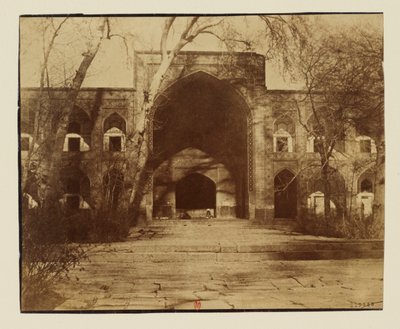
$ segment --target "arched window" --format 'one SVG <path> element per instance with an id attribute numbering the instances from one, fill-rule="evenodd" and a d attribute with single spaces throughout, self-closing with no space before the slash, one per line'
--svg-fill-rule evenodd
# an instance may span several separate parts
<path id="1" fill-rule="evenodd" d="M 75 108 L 71 114 L 70 121 L 67 128 L 67 133 L 64 141 L 63 152 L 82 152 L 90 150 L 90 141 L 92 124 L 90 119 L 86 112 L 79 108 Z"/>
<path id="2" fill-rule="evenodd" d="M 373 186 L 372 182 L 368 179 L 364 179 L 364 181 L 363 179 L 360 185 L 360 188 L 361 192 L 367 192 L 372 193 L 373 191 Z"/>
<path id="3" fill-rule="evenodd" d="M 63 183 L 63 187 L 64 193 L 63 197 L 60 201 L 64 206 L 67 213 L 72 213 L 81 209 L 89 209 L 90 207 L 88 203 L 90 196 L 90 180 L 80 169 L 76 168 L 72 168 L 63 168 L 61 171 L 61 179 Z"/>
<path id="4" fill-rule="evenodd" d="M 114 152 L 118 152 L 125 151 L 125 144 L 126 124 L 125 120 L 117 113 L 113 113 L 105 120 L 103 129 L 104 133 L 103 143 L 104 151 Z"/>
<path id="5" fill-rule="evenodd" d="M 79 194 L 80 192 L 80 186 L 79 179 L 70 177 L 66 180 L 66 184 L 65 189 L 66 193 L 71 194 Z"/>
<path id="6" fill-rule="evenodd" d="M 367 217 L 371 215 L 373 211 L 374 189 L 374 183 L 373 185 L 374 177 L 374 173 L 370 170 L 368 170 L 359 177 L 358 182 L 358 193 L 356 199 L 356 204 L 358 208 L 361 217 L 363 218 Z"/>
<path id="7" fill-rule="evenodd" d="M 374 179 L 374 174 L 372 170 L 367 170 L 361 174 L 358 179 L 358 193 L 374 193 L 374 183 L 373 185 Z"/>
<path id="8" fill-rule="evenodd" d="M 81 125 L 77 122 L 70 122 L 68 126 L 67 133 L 73 133 L 80 134 L 81 132 Z"/>
<path id="9" fill-rule="evenodd" d="M 126 133 L 126 123 L 124 119 L 117 113 L 112 113 L 114 114 L 109 115 L 104 122 L 104 132 L 114 127 L 117 128 L 125 133 Z"/>
<path id="10" fill-rule="evenodd" d="M 294 124 L 291 118 L 285 115 L 277 119 L 274 124 L 273 145 L 274 152 L 278 152 L 282 153 L 289 152 L 293 152 L 294 147 L 293 146 L 293 139 L 295 131 Z"/>

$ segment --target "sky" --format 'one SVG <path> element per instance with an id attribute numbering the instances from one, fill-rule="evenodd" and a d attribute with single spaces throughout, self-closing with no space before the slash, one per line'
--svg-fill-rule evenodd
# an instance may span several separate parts
<path id="1" fill-rule="evenodd" d="M 128 88 L 133 87 L 133 76 L 132 59 L 133 50 L 149 50 L 158 51 L 164 17 L 112 17 L 110 21 L 111 27 L 111 33 L 117 35 L 109 40 L 105 40 L 89 70 L 83 85 L 85 87 L 117 87 Z M 69 78 L 77 68 L 82 57 L 81 55 L 90 43 L 101 19 L 97 17 L 74 17 L 67 20 L 62 27 L 56 41 L 55 46 L 50 58 L 51 66 L 49 75 L 54 86 L 61 86 L 65 78 Z M 39 85 L 41 63 L 43 59 L 43 41 L 47 44 L 53 30 L 50 19 L 38 18 L 20 18 L 20 79 L 21 87 L 35 87 Z M 323 33 L 339 29 L 350 30 L 355 27 L 373 27 L 383 30 L 383 15 L 345 15 L 313 15 L 307 17 L 313 26 L 318 26 Z M 262 34 L 265 29 L 264 23 L 256 16 L 226 17 L 221 24 L 221 28 L 229 27 L 240 34 L 241 38 L 253 40 L 262 40 Z M 301 89 L 301 82 L 288 79 L 275 60 L 268 60 L 266 64 L 266 84 L 269 89 Z M 210 35 L 201 35 L 183 50 L 210 51 L 227 50 L 218 39 Z M 179 33 L 185 26 L 187 18 L 179 17 L 174 24 L 169 43 L 170 47 Z M 202 17 L 202 21 L 218 22 L 222 18 L 216 17 Z M 263 55 L 266 50 L 259 44 L 254 50 Z M 56 27 L 64 18 L 53 18 L 53 23 Z M 45 35 L 42 29 L 48 25 Z"/>

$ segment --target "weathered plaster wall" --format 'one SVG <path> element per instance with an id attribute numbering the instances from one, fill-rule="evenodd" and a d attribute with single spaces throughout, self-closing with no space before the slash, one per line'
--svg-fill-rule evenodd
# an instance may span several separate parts
<path id="1" fill-rule="evenodd" d="M 306 208 L 309 194 L 314 192 L 310 186 L 310 171 L 306 168 L 318 168 L 319 162 L 318 154 L 307 152 L 308 135 L 299 119 L 299 115 L 304 123 L 311 116 L 311 110 L 308 104 L 300 101 L 304 94 L 294 91 L 274 91 L 266 89 L 264 57 L 254 54 L 239 54 L 184 52 L 178 56 L 162 86 L 162 90 L 169 95 L 174 95 L 169 90 L 179 90 L 180 94 L 186 91 L 170 87 L 199 72 L 209 76 L 216 86 L 220 86 L 221 99 L 226 98 L 225 106 L 236 111 L 239 107 L 247 111 L 242 120 L 247 120 L 247 148 L 245 177 L 238 177 L 218 161 L 201 173 L 212 179 L 217 185 L 217 216 L 234 215 L 238 203 L 237 191 L 245 186 L 247 190 L 245 205 L 247 217 L 261 221 L 272 221 L 274 217 L 274 177 L 285 168 L 297 176 L 297 209 Z M 64 152 L 63 159 L 65 167 L 73 167 L 86 175 L 90 182 L 90 197 L 88 202 L 92 208 L 98 208 L 102 201 L 103 176 L 113 166 L 119 166 L 125 173 L 126 187 L 129 191 L 129 170 L 126 159 L 134 163 L 136 155 L 129 143 L 129 136 L 137 130 L 136 119 L 143 98 L 143 94 L 160 60 L 160 55 L 155 53 L 138 53 L 135 59 L 135 75 L 136 89 L 81 89 L 77 103 L 77 109 L 85 112 L 90 120 L 91 132 L 88 139 L 89 150 L 85 152 Z M 163 160 L 159 168 L 155 170 L 153 181 L 166 180 L 173 188 L 159 201 L 159 195 L 165 192 L 160 184 L 156 183 L 144 199 L 148 219 L 152 219 L 153 203 L 169 204 L 174 214 L 174 184 L 191 171 L 213 158 L 208 155 L 192 149 Z M 347 206 L 351 203 L 359 204 L 358 198 L 360 178 L 374 163 L 375 153 L 360 153 L 359 143 L 357 133 L 350 129 L 346 137 L 344 153 L 336 152 L 329 165 L 338 170 L 345 183 L 344 201 Z M 104 120 L 113 113 L 120 115 L 126 121 L 126 152 L 106 152 L 103 146 Z M 290 117 L 294 122 L 293 152 L 287 153 L 274 152 L 273 139 L 275 120 L 283 115 Z M 32 134 L 33 128 L 33 113 L 37 107 L 38 89 L 21 89 L 21 133 Z M 65 96 L 65 89 L 53 89 L 52 96 L 61 102 Z M 235 110 L 229 102 L 240 103 Z M 26 159 L 26 151 L 22 151 L 22 159 Z M 201 99 L 206 100 L 208 95 L 203 95 Z"/>

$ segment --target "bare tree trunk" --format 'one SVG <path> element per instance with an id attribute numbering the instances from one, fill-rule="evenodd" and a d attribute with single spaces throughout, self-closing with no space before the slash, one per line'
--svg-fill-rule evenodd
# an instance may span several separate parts
<path id="1" fill-rule="evenodd" d="M 149 91 L 145 92 L 144 99 L 137 127 L 136 128 L 138 132 L 135 143 L 136 150 L 135 152 L 137 156 L 135 165 L 135 173 L 132 184 L 132 191 L 129 200 L 129 209 L 133 220 L 137 220 L 140 213 L 140 205 L 145 193 L 146 186 L 149 178 L 149 165 L 152 154 L 152 145 L 150 145 L 149 139 L 151 132 L 150 116 L 153 110 L 155 99 L 160 88 L 162 82 L 174 58 L 172 55 L 163 60 L 153 79 Z"/>
<path id="2" fill-rule="evenodd" d="M 183 47 L 209 28 L 220 23 L 197 25 L 199 17 L 194 17 L 190 19 L 185 29 L 181 34 L 179 39 L 171 51 L 167 51 L 167 42 L 171 28 L 175 20 L 175 17 L 170 17 L 165 20 L 160 43 L 161 63 L 152 79 L 149 89 L 144 91 L 144 99 L 142 105 L 140 114 L 136 128 L 138 132 L 135 143 L 136 145 L 136 157 L 135 172 L 131 194 L 129 200 L 129 208 L 135 221 L 140 212 L 140 205 L 146 191 L 145 190 L 149 177 L 149 163 L 151 162 L 152 150 L 152 146 L 149 142 L 151 123 L 151 114 L 154 106 L 155 100 L 160 90 L 160 87 L 172 63 Z"/>
<path id="3" fill-rule="evenodd" d="M 331 197 L 329 179 L 329 167 L 327 159 L 326 160 L 324 156 L 321 156 L 321 160 L 322 165 L 321 172 L 321 178 L 323 183 L 324 189 L 324 217 L 327 227 L 329 224 L 330 219 L 331 217 L 331 212 L 330 203 Z"/>
<path id="4" fill-rule="evenodd" d="M 42 206 L 46 207 L 52 205 L 54 206 L 57 201 L 58 195 L 59 172 L 62 162 L 62 152 L 64 140 L 67 130 L 70 115 L 74 108 L 78 94 L 87 72 L 101 45 L 104 35 L 106 23 L 106 19 L 104 19 L 100 28 L 100 33 L 96 42 L 92 48 L 83 53 L 83 58 L 72 82 L 72 84 L 67 93 L 59 115 L 52 116 L 52 121 L 49 127 L 49 131 L 46 131 L 46 137 L 38 153 L 39 162 L 37 172 L 39 180 L 39 196 L 41 200 Z M 48 110 L 52 110 L 50 107 Z"/>
<path id="5" fill-rule="evenodd" d="M 54 47 L 54 44 L 63 25 L 67 21 L 68 17 L 65 17 L 61 22 L 54 30 L 47 48 L 43 40 L 43 64 L 41 68 L 40 77 L 39 95 L 37 104 L 34 115 L 34 123 L 32 140 L 30 143 L 26 164 L 23 168 L 22 175 L 22 191 L 24 191 L 26 187 L 27 178 L 28 178 L 29 169 L 31 166 L 31 161 L 35 154 L 35 146 L 41 140 L 40 132 L 39 128 L 43 122 L 43 115 L 45 103 L 44 91 L 45 85 L 45 77 L 47 72 L 49 59 Z M 43 34 L 43 39 L 46 31 L 44 29 Z"/>
<path id="6" fill-rule="evenodd" d="M 176 17 L 170 17 L 165 19 L 160 42 L 161 63 L 152 79 L 149 90 L 144 91 L 144 100 L 142 105 L 137 127 L 138 134 L 135 141 L 137 149 L 136 151 L 137 161 L 134 165 L 135 169 L 132 191 L 129 198 L 129 209 L 138 208 L 140 204 L 145 192 L 144 190 L 149 178 L 149 165 L 152 161 L 152 146 L 149 142 L 149 137 L 151 125 L 149 114 L 152 113 L 155 100 L 160 90 L 160 87 L 172 63 L 183 47 L 192 42 L 195 38 L 201 34 L 206 34 L 214 36 L 221 41 L 228 41 L 214 33 L 212 28 L 220 24 L 223 18 L 215 21 L 209 20 L 204 20 L 200 22 L 200 16 L 188 18 L 186 25 L 179 37 L 169 51 L 167 45 L 170 35 L 171 29 L 175 21 Z M 279 49 L 287 52 L 288 40 L 300 40 L 302 36 L 300 30 L 291 28 L 294 25 L 280 18 L 281 25 L 277 28 L 270 24 L 271 17 L 264 15 L 260 17 L 267 25 L 267 30 L 270 32 L 274 47 L 278 45 Z M 235 38 L 229 41 L 242 42 L 249 46 L 251 43 L 244 40 L 239 40 Z M 138 209 L 133 212 L 138 215 Z M 290 30 L 290 38 L 288 33 Z"/>

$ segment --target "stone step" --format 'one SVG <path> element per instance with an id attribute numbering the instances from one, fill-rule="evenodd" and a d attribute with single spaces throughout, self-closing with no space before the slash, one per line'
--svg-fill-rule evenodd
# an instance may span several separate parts
<path id="1" fill-rule="evenodd" d="M 316 250 L 314 251 L 286 251 L 250 252 L 181 252 L 137 252 L 129 254 L 120 254 L 112 260 L 108 260 L 108 264 L 113 262 L 120 263 L 122 255 L 125 262 L 134 263 L 148 263 L 148 262 L 169 264 L 169 263 L 202 262 L 206 263 L 213 262 L 258 262 L 272 260 L 332 260 L 355 259 L 383 259 L 383 250 L 369 250 L 365 251 L 349 250 Z M 98 254 L 90 257 L 90 262 L 101 262 L 102 258 Z"/>
<path id="2" fill-rule="evenodd" d="M 382 241 L 365 241 L 361 242 L 337 242 L 315 243 L 299 243 L 268 245 L 191 245 L 187 244 L 181 245 L 135 244 L 127 245 L 127 248 L 121 248 L 117 255 L 115 255 L 115 262 L 119 262 L 121 257 L 129 262 L 183 262 L 195 260 L 199 262 L 204 261 L 213 261 L 222 262 L 229 261 L 254 262 L 268 260 L 322 260 L 326 259 L 383 258 L 384 252 Z M 95 258 L 99 261 L 111 252 L 107 249 L 97 251 Z"/>
<path id="3" fill-rule="evenodd" d="M 252 230 L 257 229 L 272 230 L 286 232 L 297 232 L 299 225 L 298 220 L 288 219 L 275 219 L 266 223 L 262 223 L 251 221 L 247 219 L 218 218 L 210 219 L 201 218 L 203 219 L 173 219 L 163 220 L 155 219 L 146 225 L 147 227 L 155 230 L 176 229 L 189 229 L 193 228 L 202 229 L 211 226 L 215 229 L 230 230 L 241 229 Z"/>
<path id="4" fill-rule="evenodd" d="M 177 245 L 173 244 L 161 244 L 154 242 L 153 244 L 147 240 L 146 243 L 137 244 L 127 243 L 124 251 L 127 253 L 144 253 L 195 252 L 236 253 L 257 253 L 280 252 L 310 252 L 333 251 L 351 251 L 356 252 L 379 251 L 383 251 L 383 241 L 368 241 L 346 242 L 332 242 L 318 243 L 312 242 L 294 243 L 272 244 L 267 244 L 263 245 L 259 244 L 242 245 L 238 244 L 207 244 L 206 242 L 203 244 L 181 244 Z M 103 252 L 109 252 L 106 248 Z M 98 254 L 102 254 L 100 250 Z"/>
<path id="5" fill-rule="evenodd" d="M 259 224 L 241 219 L 192 219 L 188 220 L 155 220 L 145 227 L 141 228 L 135 228 L 131 231 L 130 236 L 126 242 L 112 244 L 133 261 L 143 262 L 149 260 L 154 262 L 187 260 L 194 259 L 198 261 L 241 261 L 280 260 L 304 260 L 366 258 L 383 258 L 384 245 L 382 240 L 352 240 L 304 235 L 293 232 L 288 232 L 284 229 L 278 230 L 276 225 Z M 276 223 L 293 225 L 293 221 L 280 219 Z M 107 248 L 96 254 L 101 255 L 108 252 Z"/>

